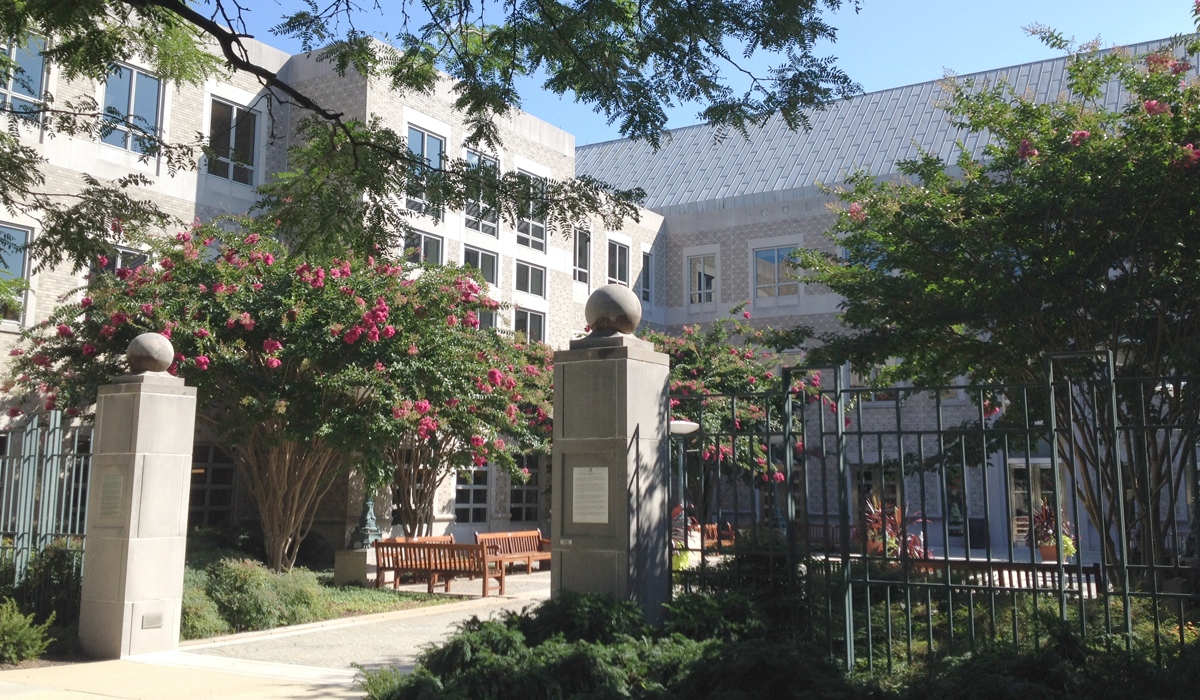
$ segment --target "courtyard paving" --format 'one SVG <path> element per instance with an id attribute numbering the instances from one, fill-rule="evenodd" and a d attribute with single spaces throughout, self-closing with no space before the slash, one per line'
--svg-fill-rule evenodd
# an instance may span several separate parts
<path id="1" fill-rule="evenodd" d="M 479 598 L 480 582 L 456 581 L 455 592 L 462 599 L 443 605 L 311 624 L 276 630 L 185 643 L 180 650 L 123 659 L 0 672 L 0 696 L 30 696 L 32 700 L 93 700 L 117 698 L 132 700 L 188 700 L 210 698 L 242 700 L 287 698 L 345 700 L 362 697 L 354 684 L 356 664 L 369 668 L 392 666 L 411 671 L 419 654 L 426 646 L 444 640 L 462 622 L 476 616 L 484 619 L 506 611 L 519 611 L 550 597 L 550 576 L 547 571 L 527 575 L 520 573 L 508 577 L 506 596 Z M 424 590 L 424 586 L 404 587 L 408 590 Z"/>

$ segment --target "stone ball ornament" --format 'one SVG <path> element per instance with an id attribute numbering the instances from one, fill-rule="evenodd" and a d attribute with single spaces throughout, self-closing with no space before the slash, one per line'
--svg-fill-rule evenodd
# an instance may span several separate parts
<path id="1" fill-rule="evenodd" d="M 585 307 L 585 318 L 592 331 L 592 336 L 601 336 L 632 333 L 640 323 L 642 312 L 640 299 L 633 291 L 622 285 L 611 283 L 599 288 L 589 297 Z"/>
<path id="2" fill-rule="evenodd" d="M 131 341 L 127 349 L 126 356 L 131 373 L 156 372 L 162 372 L 167 370 L 173 361 L 174 351 L 172 344 L 165 336 L 154 332 L 148 332 L 138 336 Z"/>

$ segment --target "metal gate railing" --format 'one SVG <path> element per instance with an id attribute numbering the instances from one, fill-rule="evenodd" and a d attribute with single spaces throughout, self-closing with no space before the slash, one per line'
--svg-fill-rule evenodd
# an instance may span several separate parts
<path id="1" fill-rule="evenodd" d="M 91 428 L 65 425 L 60 411 L 30 415 L 23 424 L 0 431 L 0 595 L 14 597 L 28 610 L 45 619 L 53 610 L 57 614 L 55 624 L 64 625 L 76 620 L 78 613 L 86 519 L 87 495 L 91 450 Z"/>
<path id="2" fill-rule="evenodd" d="M 796 592 L 795 625 L 853 668 L 888 669 L 999 642 L 1032 649 L 1045 642 L 1048 624 L 1067 624 L 1087 641 L 1137 650 L 1162 662 L 1200 634 L 1200 569 L 1197 461 L 1200 397 L 1186 378 L 1119 377 L 1108 354 L 1054 355 L 1047 360 L 1045 381 L 1036 384 L 878 389 L 848 386 L 846 369 L 784 369 L 786 391 L 747 395 L 673 395 L 672 416 L 700 422 L 700 432 L 672 441 L 674 528 L 676 579 L 683 589 L 731 590 L 760 585 Z"/>

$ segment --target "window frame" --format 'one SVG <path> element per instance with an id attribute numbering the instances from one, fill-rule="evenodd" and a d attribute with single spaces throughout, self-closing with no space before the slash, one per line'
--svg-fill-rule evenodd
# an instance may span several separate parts
<path id="1" fill-rule="evenodd" d="M 429 169 L 440 169 L 446 156 L 446 147 L 447 139 L 429 129 L 409 123 L 407 129 L 407 147 L 411 155 L 420 157 L 425 163 L 423 167 Z M 423 186 L 418 193 L 410 187 L 405 194 L 405 208 L 420 214 L 428 214 L 430 210 Z M 437 140 L 440 144 L 437 165 L 432 164 L 428 155 L 428 139 Z M 421 153 L 416 153 L 412 148 L 412 139 L 413 131 L 421 135 Z"/>
<path id="2" fill-rule="evenodd" d="M 9 314 L 7 309 L 0 307 L 0 322 L 13 323 L 24 326 L 29 301 L 28 286 L 31 267 L 31 262 L 25 250 L 12 252 L 19 253 L 21 257 L 20 265 L 21 269 L 19 275 L 13 275 L 13 279 L 19 279 L 26 285 L 26 289 L 18 294 L 21 305 L 21 312 Z M 0 221 L 0 229 L 7 229 L 16 233 L 24 234 L 24 241 L 16 245 L 27 246 L 33 237 L 33 231 L 30 227 L 21 226 Z M 10 273 L 6 268 L 0 270 L 0 274 Z"/>
<path id="3" fill-rule="evenodd" d="M 498 253 L 486 249 L 464 245 L 463 250 L 463 265 L 475 268 L 482 272 L 485 280 L 489 285 L 498 286 L 500 266 L 500 257 Z M 473 253 L 477 255 L 481 262 L 484 256 L 492 258 L 492 275 L 493 279 L 488 279 L 487 272 L 485 268 L 481 265 L 472 264 L 467 257 Z"/>
<path id="4" fill-rule="evenodd" d="M 37 57 L 40 65 L 36 80 L 36 87 L 29 85 L 30 92 L 38 92 L 36 96 L 17 92 L 22 80 L 15 71 L 5 80 L 0 83 L 0 105 L 7 105 L 12 114 L 34 113 L 43 108 L 47 77 L 47 68 L 43 53 L 46 47 L 46 40 L 41 36 L 30 35 L 28 44 L 19 47 L 16 42 L 0 42 L 0 46 L 15 65 L 18 61 L 16 53 L 20 50 L 28 54 L 31 46 L 37 46 Z M 21 67 L 21 72 L 30 83 L 36 78 Z M 14 102 L 24 103 L 30 106 L 24 110 L 13 106 Z"/>
<path id="5" fill-rule="evenodd" d="M 104 78 L 104 103 L 101 107 L 104 121 L 111 125 L 107 134 L 102 128 L 100 142 L 106 145 L 140 155 L 146 155 L 148 151 L 135 148 L 135 143 L 142 141 L 142 136 L 135 136 L 131 126 L 135 126 L 143 132 L 153 134 L 154 138 L 162 138 L 165 92 L 162 79 L 146 70 L 126 63 L 114 63 L 114 70 Z M 147 130 L 136 124 L 135 119 L 145 119 L 132 113 L 138 97 L 138 76 L 144 76 L 157 82 L 156 95 L 155 121 L 152 129 Z M 109 100 L 110 80 L 116 70 L 130 71 L 129 91 L 124 114 L 120 119 L 108 113 L 107 104 Z M 116 132 L 124 135 L 122 145 L 112 143 L 107 139 Z"/>
<path id="6" fill-rule="evenodd" d="M 237 497 L 237 476 L 234 458 L 215 444 L 207 442 L 198 442 L 193 449 L 189 486 L 188 524 L 220 525 L 233 522 Z M 228 502 L 224 504 L 211 505 L 213 493 L 228 494 Z M 229 481 L 225 483 L 216 482 L 213 478 L 217 468 L 229 476 Z M 204 493 L 204 503 L 197 505 L 191 500 L 198 492 Z M 225 513 L 227 518 L 215 521 L 210 518 L 213 513 Z M 207 457 L 203 460 L 195 459 L 200 450 L 205 450 Z M 228 459 L 228 461 L 217 461 L 218 452 Z M 197 483 L 197 475 L 204 474 L 203 483 Z M 200 517 L 199 521 L 194 520 L 198 513 Z"/>
<path id="7" fill-rule="evenodd" d="M 519 292 L 546 299 L 547 293 L 547 269 L 518 259 L 515 264 L 514 289 Z M 540 291 L 534 291 L 534 285 L 535 273 L 540 273 Z M 523 279 L 525 288 L 521 288 Z"/>
<path id="8" fill-rule="evenodd" d="M 576 228 L 575 233 L 575 239 L 572 245 L 572 251 L 573 277 L 574 281 L 590 285 L 592 256 L 592 242 L 590 230 Z M 581 251 L 583 260 L 581 265 Z"/>
<path id="9" fill-rule="evenodd" d="M 514 322 L 513 324 L 514 332 L 524 332 L 527 340 L 530 342 L 546 342 L 547 326 L 547 313 L 525 308 L 518 307 L 514 309 Z M 540 319 L 540 338 L 534 338 L 529 331 L 529 321 L 535 317 Z M 525 321 L 523 325 L 521 319 L 521 315 L 525 315 Z"/>
<path id="10" fill-rule="evenodd" d="M 642 268 L 639 275 L 639 295 L 642 301 L 648 303 L 652 303 L 652 283 L 653 257 L 652 253 L 646 252 L 642 252 Z"/>
<path id="11" fill-rule="evenodd" d="M 533 201 L 535 192 L 530 192 L 531 198 L 528 211 L 522 211 L 518 217 L 516 230 L 517 238 L 517 244 L 541 252 L 546 252 L 547 245 L 546 220 L 544 216 L 539 219 L 535 217 L 536 205 Z M 533 174 L 525 170 L 518 169 L 518 173 L 526 176 L 532 180 L 533 187 L 541 190 L 540 196 L 544 198 L 547 178 Z"/>
<path id="12" fill-rule="evenodd" d="M 214 95 L 209 95 L 209 145 L 212 149 L 214 108 L 218 103 L 232 109 L 230 123 L 228 156 L 216 156 L 216 161 L 228 165 L 227 176 L 212 172 L 213 157 L 209 156 L 205 169 L 207 175 L 236 184 L 253 188 L 257 185 L 259 170 L 259 130 L 260 116 L 259 112 L 240 105 L 233 101 Z M 253 122 L 249 154 L 252 161 L 248 163 L 234 159 L 237 150 L 238 124 L 242 118 L 239 113 L 252 116 Z M 249 182 L 243 182 L 233 177 L 239 168 L 249 172 Z"/>
<path id="13" fill-rule="evenodd" d="M 695 254 L 685 256 L 685 273 L 687 280 L 687 301 L 689 307 L 711 305 L 715 304 L 718 299 L 719 273 L 719 255 L 715 252 L 699 252 Z M 701 286 L 693 287 L 694 280 L 692 276 L 693 269 L 692 260 L 705 260 L 707 258 L 712 258 L 713 273 L 706 289 Z M 702 266 L 706 264 L 702 262 Z"/>
<path id="14" fill-rule="evenodd" d="M 411 262 L 443 265 L 445 251 L 445 239 L 441 236 L 420 230 L 414 230 L 411 237 L 405 243 L 406 258 Z M 438 242 L 438 259 L 432 262 L 428 259 L 427 244 L 430 240 Z M 413 253 L 406 252 L 413 248 L 417 250 Z"/>
<path id="15" fill-rule="evenodd" d="M 467 203 L 463 215 L 465 228 L 469 229 L 488 236 L 499 238 L 500 228 L 498 213 L 495 209 L 487 205 L 481 197 L 479 200 Z M 466 160 L 472 168 L 493 167 L 499 175 L 499 159 L 468 148 Z M 477 215 L 472 215 L 472 207 L 476 207 Z M 471 163 L 473 156 L 478 162 L 474 164 Z"/>
<path id="16" fill-rule="evenodd" d="M 752 249 L 751 253 L 752 269 L 752 281 L 755 299 L 780 299 L 788 297 L 799 297 L 800 291 L 800 283 L 798 279 L 781 280 L 780 269 L 782 264 L 780 254 L 785 253 L 781 258 L 785 261 L 796 248 L 795 246 L 768 246 Z M 759 272 L 758 266 L 759 254 L 769 252 L 775 257 L 772 263 L 774 279 L 773 283 L 760 284 L 758 276 Z M 780 287 L 794 287 L 793 291 L 786 293 L 780 293 Z M 773 294 L 760 294 L 763 289 L 773 289 Z"/>
<path id="17" fill-rule="evenodd" d="M 608 256 L 607 265 L 607 281 L 611 284 L 620 284 L 629 288 L 630 268 L 630 245 L 609 239 L 607 243 Z M 622 251 L 624 264 L 622 271 Z M 624 279 L 620 278 L 623 271 Z"/>
<path id="18" fill-rule="evenodd" d="M 490 487 L 491 473 L 490 464 L 460 470 L 455 476 L 455 495 L 454 502 L 455 524 L 487 523 L 489 519 L 488 509 L 490 505 Z M 467 500 L 460 504 L 460 493 L 467 495 Z M 467 511 L 467 519 L 460 519 L 461 511 Z M 477 479 L 481 473 L 483 477 L 482 484 Z M 482 502 L 478 499 L 477 494 L 482 494 Z M 464 474 L 469 474 L 470 479 L 464 479 Z M 482 518 L 476 518 L 481 514 Z"/>
<path id="19" fill-rule="evenodd" d="M 541 460 L 537 455 L 529 455 L 523 454 L 515 456 L 518 468 L 523 467 L 529 469 L 530 477 L 529 482 L 520 482 L 514 479 L 511 484 L 510 493 L 510 522 L 540 522 L 542 493 L 540 484 Z M 529 517 L 531 510 L 533 517 Z M 517 516 L 520 509 L 520 517 Z"/>

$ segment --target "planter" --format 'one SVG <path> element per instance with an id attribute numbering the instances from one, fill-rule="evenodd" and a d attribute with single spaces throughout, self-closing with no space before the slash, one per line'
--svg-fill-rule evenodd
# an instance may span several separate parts
<path id="1" fill-rule="evenodd" d="M 1056 545 L 1051 544 L 1051 545 L 1038 545 L 1038 551 L 1043 562 L 1053 562 L 1058 561 L 1058 553 Z"/>
<path id="2" fill-rule="evenodd" d="M 882 541 L 868 539 L 866 545 L 866 550 L 868 555 L 884 555 L 884 542 Z"/>

